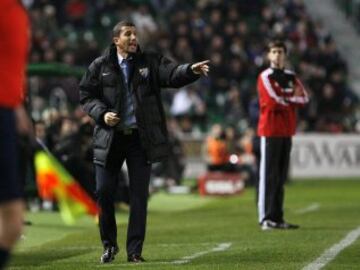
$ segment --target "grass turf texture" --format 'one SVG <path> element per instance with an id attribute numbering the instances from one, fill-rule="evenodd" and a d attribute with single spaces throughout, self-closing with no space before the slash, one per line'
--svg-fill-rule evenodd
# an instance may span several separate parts
<path id="1" fill-rule="evenodd" d="M 99 261 L 102 251 L 97 228 L 92 219 L 84 218 L 74 226 L 64 226 L 57 213 L 28 213 L 27 219 L 33 222 L 33 226 L 26 227 L 25 237 L 18 245 L 10 265 L 9 269 L 132 269 L 260 269 L 301 269 L 319 256 L 327 249 L 342 239 L 350 231 L 360 226 L 360 181 L 346 180 L 314 181 L 296 181 L 286 187 L 285 217 L 288 221 L 300 224 L 302 228 L 292 231 L 274 231 L 262 232 L 257 224 L 257 216 L 253 189 L 247 189 L 243 195 L 231 197 L 200 197 L 196 195 L 176 195 L 158 194 L 152 197 L 149 203 L 149 210 L 147 234 L 143 255 L 147 260 L 145 264 L 135 265 L 126 263 L 125 244 L 127 213 L 118 214 L 118 241 L 121 250 L 112 264 L 101 265 Z M 323 269 L 360 269 L 360 238 L 355 243 L 344 250 Z M 209 252 L 180 265 L 171 262 L 202 252 L 208 252 L 221 243 L 231 243 L 230 248 L 223 251 Z M 320 206 L 317 210 L 301 214 L 299 210 L 306 208 L 315 203 Z"/>

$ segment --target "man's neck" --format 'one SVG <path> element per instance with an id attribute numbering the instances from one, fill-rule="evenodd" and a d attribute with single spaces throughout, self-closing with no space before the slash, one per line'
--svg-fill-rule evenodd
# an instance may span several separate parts
<path id="1" fill-rule="evenodd" d="M 273 64 L 271 63 L 270 67 L 273 69 L 278 69 L 283 70 L 284 69 L 284 65 L 279 65 Z"/>
<path id="2" fill-rule="evenodd" d="M 125 59 L 130 55 L 128 53 L 123 51 L 124 50 L 120 50 L 118 47 L 117 50 L 117 54 L 119 55 L 124 59 Z"/>

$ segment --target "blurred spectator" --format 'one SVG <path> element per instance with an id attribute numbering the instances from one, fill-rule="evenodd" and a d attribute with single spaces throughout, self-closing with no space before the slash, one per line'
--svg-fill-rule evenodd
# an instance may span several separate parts
<path id="1" fill-rule="evenodd" d="M 184 150 L 181 142 L 179 138 L 179 133 L 177 132 L 179 128 L 175 119 L 168 119 L 167 124 L 168 125 L 169 137 L 170 153 L 168 158 L 164 161 L 154 166 L 155 167 L 153 171 L 154 176 L 164 178 L 164 183 L 166 187 L 170 187 L 176 185 L 180 185 L 185 167 L 185 159 Z"/>
<path id="2" fill-rule="evenodd" d="M 228 92 L 226 96 L 224 107 L 224 115 L 226 122 L 227 123 L 231 124 L 232 123 L 236 123 L 245 117 L 244 112 L 240 98 L 240 90 L 236 85 L 232 85 Z"/>
<path id="3" fill-rule="evenodd" d="M 256 156 L 254 153 L 253 144 L 253 140 L 254 134 L 253 130 L 249 129 L 237 142 L 237 147 L 236 152 L 238 159 L 236 166 L 237 170 L 242 174 L 243 179 L 245 179 L 249 185 L 254 186 L 256 182 L 256 178 L 257 160 Z"/>
<path id="4" fill-rule="evenodd" d="M 205 159 L 207 163 L 207 167 L 209 171 L 228 171 L 229 167 L 229 154 L 225 138 L 225 134 L 220 124 L 214 124 L 211 128 L 210 133 L 205 142 L 204 151 Z"/>
<path id="5" fill-rule="evenodd" d="M 181 127 L 184 132 L 191 132 L 192 128 L 192 123 L 200 123 L 204 124 L 206 117 L 206 106 L 204 102 L 192 86 L 187 86 L 189 87 L 182 88 L 175 93 L 170 110 L 171 115 L 175 117 L 179 122 Z"/>
<path id="6" fill-rule="evenodd" d="M 76 28 L 80 28 L 84 26 L 86 12 L 88 11 L 87 1 L 81 0 L 68 0 L 66 6 L 67 17 L 68 17 L 70 23 Z"/>
<path id="7" fill-rule="evenodd" d="M 158 29 L 157 25 L 152 15 L 150 14 L 148 6 L 144 4 L 141 4 L 136 10 L 132 12 L 131 17 L 135 24 L 138 32 L 138 36 L 142 39 L 138 41 L 145 46 L 147 45 L 151 38 L 154 39 L 154 35 L 155 35 Z"/>

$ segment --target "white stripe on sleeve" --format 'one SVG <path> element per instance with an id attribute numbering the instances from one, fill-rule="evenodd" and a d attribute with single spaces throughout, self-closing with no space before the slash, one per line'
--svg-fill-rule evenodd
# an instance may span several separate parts
<path id="1" fill-rule="evenodd" d="M 272 97 L 276 102 L 285 106 L 289 106 L 288 105 L 284 99 L 276 94 L 276 93 L 272 86 L 268 77 L 273 73 L 273 69 L 269 68 L 268 69 L 262 72 L 261 75 L 262 80 L 265 87 L 270 97 Z"/>
<path id="2" fill-rule="evenodd" d="M 301 88 L 304 95 L 305 96 L 294 96 L 289 98 L 289 101 L 293 103 L 304 104 L 308 103 L 309 102 L 309 98 L 307 92 L 304 87 L 300 80 L 297 78 L 296 77 L 296 82 Z"/>

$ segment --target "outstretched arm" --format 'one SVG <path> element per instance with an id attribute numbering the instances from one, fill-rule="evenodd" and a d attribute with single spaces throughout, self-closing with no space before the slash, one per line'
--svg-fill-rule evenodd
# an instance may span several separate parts
<path id="1" fill-rule="evenodd" d="M 208 60 L 192 64 L 188 63 L 179 65 L 166 57 L 160 56 L 159 69 L 159 73 L 160 85 L 163 87 L 173 87 L 175 88 L 182 87 L 195 81 L 202 75 L 207 75 L 208 71 L 209 71 Z"/>

